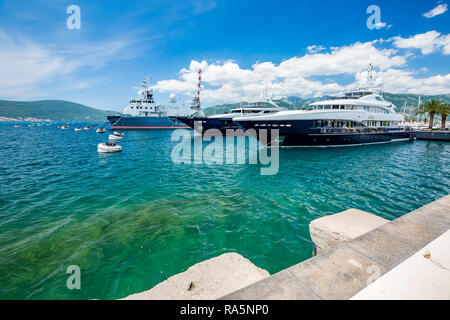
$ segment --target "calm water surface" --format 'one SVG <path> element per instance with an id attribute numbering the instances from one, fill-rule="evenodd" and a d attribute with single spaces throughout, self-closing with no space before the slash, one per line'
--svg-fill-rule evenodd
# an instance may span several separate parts
<path id="1" fill-rule="evenodd" d="M 12 123 L 0 123 L 0 299 L 114 299 L 145 290 L 198 262 L 228 252 L 238 252 L 260 267 L 273 273 L 311 257 L 312 245 L 307 226 L 313 219 L 352 208 L 369 211 L 387 219 L 393 219 L 450 193 L 450 142 L 420 142 L 331 149 L 289 149 L 280 151 L 280 170 L 276 176 L 261 176 L 259 165 L 176 165 L 171 160 L 171 152 L 176 143 L 171 141 L 171 131 L 127 132 L 122 144 L 124 151 L 119 154 L 99 155 L 95 148 L 108 137 L 91 131 L 73 132 L 73 124 L 68 131 L 53 126 L 14 128 Z M 68 265 L 78 265 L 81 269 L 81 290 L 68 290 L 66 285 Z"/>

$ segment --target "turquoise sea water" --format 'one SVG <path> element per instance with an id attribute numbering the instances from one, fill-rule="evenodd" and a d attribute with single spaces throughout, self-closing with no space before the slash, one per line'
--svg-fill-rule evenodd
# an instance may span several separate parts
<path id="1" fill-rule="evenodd" d="M 122 154 L 97 155 L 96 145 L 108 136 L 89 131 L 73 132 L 73 124 L 68 131 L 53 126 L 14 128 L 12 123 L 0 123 L 0 299 L 116 299 L 145 290 L 201 261 L 228 252 L 238 252 L 260 267 L 273 273 L 311 257 L 312 247 L 307 225 L 314 219 L 351 208 L 363 209 L 389 219 L 395 218 L 450 193 L 450 143 L 421 141 L 383 145 L 329 149 L 284 149 L 280 151 L 280 171 L 275 176 L 261 176 L 259 165 L 176 165 L 171 160 L 171 152 L 176 143 L 171 141 L 171 131 L 126 131 Z M 68 290 L 66 285 L 68 265 L 78 265 L 81 269 L 81 290 Z"/>

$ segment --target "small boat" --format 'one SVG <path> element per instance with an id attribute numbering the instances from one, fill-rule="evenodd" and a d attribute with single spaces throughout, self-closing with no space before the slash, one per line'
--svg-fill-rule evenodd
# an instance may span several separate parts
<path id="1" fill-rule="evenodd" d="M 110 142 L 102 143 L 98 144 L 98 150 L 96 150 L 100 153 L 107 153 L 120 152 L 122 151 L 122 147 L 118 145 L 117 145 L 115 141 L 108 141 Z"/>
<path id="2" fill-rule="evenodd" d="M 103 128 L 98 128 L 96 131 L 96 133 L 104 133 L 107 131 Z"/>
<path id="3" fill-rule="evenodd" d="M 75 131 L 81 131 L 84 129 L 82 128 L 78 127 L 73 130 Z"/>
<path id="4" fill-rule="evenodd" d="M 68 129 L 68 125 L 65 125 L 60 127 L 62 128 L 60 129 L 64 130 Z"/>
<path id="5" fill-rule="evenodd" d="M 123 133 L 119 131 L 115 131 L 114 134 L 116 136 L 120 136 L 118 137 L 123 136 L 124 136 L 124 133 Z"/>
<path id="6" fill-rule="evenodd" d="M 109 135 L 108 139 L 109 137 L 109 140 L 115 141 L 113 140 L 120 140 L 124 138 L 114 135 Z"/>
<path id="7" fill-rule="evenodd" d="M 87 126 L 83 129 L 86 130 L 91 130 L 92 128 L 93 127 Z"/>
<path id="8" fill-rule="evenodd" d="M 22 127 L 20 126 L 22 125 L 16 125 L 13 127 L 18 128 Z"/>

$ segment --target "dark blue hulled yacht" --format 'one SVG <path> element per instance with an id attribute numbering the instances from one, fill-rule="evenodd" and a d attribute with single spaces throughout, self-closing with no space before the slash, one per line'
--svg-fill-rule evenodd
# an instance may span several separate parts
<path id="1" fill-rule="evenodd" d="M 276 140 L 280 146 L 344 146 L 403 141 L 413 141 L 416 137 L 411 128 L 398 126 L 405 120 L 403 116 L 395 112 L 395 106 L 391 103 L 385 101 L 380 90 L 365 88 L 347 92 L 341 97 L 328 100 L 315 102 L 310 105 L 310 110 L 284 111 L 273 114 L 254 117 L 241 117 L 232 119 L 235 123 L 267 145 L 273 145 Z M 273 129 L 278 130 L 278 137 Z"/>

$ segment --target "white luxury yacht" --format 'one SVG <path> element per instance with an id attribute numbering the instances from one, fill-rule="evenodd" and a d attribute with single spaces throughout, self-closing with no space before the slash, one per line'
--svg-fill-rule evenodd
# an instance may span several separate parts
<path id="1" fill-rule="evenodd" d="M 380 89 L 373 89 L 372 65 L 370 65 L 368 78 L 369 88 L 360 88 L 347 92 L 341 97 L 315 102 L 310 105 L 310 110 L 283 111 L 272 115 L 264 115 L 257 117 L 246 117 L 234 118 L 233 121 L 246 130 L 255 129 L 251 132 L 262 142 L 269 145 L 276 139 L 276 131 L 268 130 L 269 138 L 262 140 L 258 131 L 262 129 L 278 129 L 279 137 L 282 146 L 331 146 L 354 145 L 414 140 L 414 132 L 409 128 L 399 127 L 399 123 L 404 122 L 404 117 L 396 112 L 393 104 L 384 100 Z"/>

